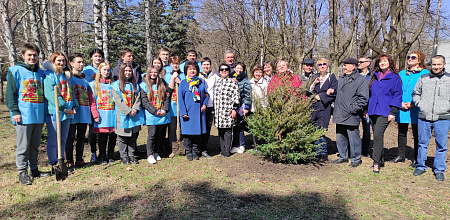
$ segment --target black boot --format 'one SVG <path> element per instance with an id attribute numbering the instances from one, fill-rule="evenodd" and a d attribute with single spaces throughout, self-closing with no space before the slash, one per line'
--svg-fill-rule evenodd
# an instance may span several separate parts
<path id="1" fill-rule="evenodd" d="M 32 184 L 32 180 L 28 174 L 28 171 L 23 171 L 19 173 L 19 180 L 21 184 L 26 185 L 30 185 Z"/>
<path id="2" fill-rule="evenodd" d="M 404 163 L 405 161 L 405 157 L 403 156 L 398 156 L 394 159 L 390 160 L 390 162 L 395 163 L 401 162 Z"/>
<path id="3" fill-rule="evenodd" d="M 49 172 L 42 172 L 37 169 L 33 169 L 35 170 L 31 170 L 31 176 L 34 178 L 43 178 L 48 177 L 52 174 Z"/>

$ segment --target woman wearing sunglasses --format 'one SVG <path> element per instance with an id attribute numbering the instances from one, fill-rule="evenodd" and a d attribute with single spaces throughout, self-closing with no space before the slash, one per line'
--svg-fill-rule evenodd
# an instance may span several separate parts
<path id="1" fill-rule="evenodd" d="M 232 128 L 235 123 L 236 115 L 240 105 L 240 96 L 238 84 L 229 77 L 231 67 L 227 64 L 221 64 L 218 71 L 221 79 L 218 79 L 214 87 L 214 121 L 215 125 L 218 129 L 220 145 L 221 149 L 221 155 L 225 157 L 229 157 L 232 144 Z"/>
<path id="2" fill-rule="evenodd" d="M 314 123 L 316 127 L 321 128 L 327 129 L 328 127 L 331 115 L 331 104 L 334 100 L 336 96 L 334 91 L 337 89 L 338 82 L 334 74 L 328 71 L 328 65 L 327 67 L 328 60 L 322 58 L 318 60 L 317 65 L 318 73 L 315 74 L 315 79 L 311 85 L 309 91 L 314 97 L 311 107 L 314 110 L 311 114 L 311 119 Z M 319 160 L 328 161 L 327 150 L 327 146 L 325 136 L 322 136 L 321 139 L 316 142 L 316 144 L 320 144 L 317 150 L 317 156 Z"/>
<path id="3" fill-rule="evenodd" d="M 396 158 L 390 161 L 394 163 L 401 162 L 405 162 L 405 152 L 407 141 L 408 124 L 411 124 L 414 140 L 414 157 L 410 166 L 415 167 L 418 151 L 418 126 L 417 128 L 419 110 L 414 104 L 412 98 L 412 93 L 415 86 L 419 78 L 423 75 L 429 73 L 424 62 L 425 56 L 421 51 L 415 51 L 407 56 L 407 62 L 408 66 L 406 70 L 401 71 L 399 74 L 403 83 L 402 86 L 403 93 L 402 98 L 402 105 L 399 111 L 396 116 L 396 122 L 398 122 L 398 154 Z"/>

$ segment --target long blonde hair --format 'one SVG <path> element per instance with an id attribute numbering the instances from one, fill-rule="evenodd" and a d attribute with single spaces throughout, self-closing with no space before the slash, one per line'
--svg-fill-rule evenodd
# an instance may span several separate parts
<path id="1" fill-rule="evenodd" d="M 109 66 L 110 68 L 110 64 L 105 62 L 104 62 L 99 65 L 98 70 L 95 76 L 95 86 L 94 90 L 95 94 L 99 97 L 102 97 L 100 81 L 101 75 L 101 69 L 106 66 Z M 109 84 L 111 84 L 111 73 L 109 70 L 109 74 L 107 78 L 105 79 L 110 79 Z"/>
<path id="2" fill-rule="evenodd" d="M 60 51 L 55 51 L 50 57 L 49 61 L 53 64 L 55 65 L 55 74 L 57 75 L 60 73 L 65 73 L 66 71 L 70 73 L 70 75 L 67 79 L 71 78 L 73 75 L 72 71 L 70 67 L 68 59 L 66 55 Z M 63 56 L 66 64 L 64 68 L 62 68 L 55 64 L 55 61 L 58 56 Z"/>
<path id="3" fill-rule="evenodd" d="M 147 69 L 147 74 L 146 72 L 145 80 L 148 90 L 148 94 L 147 94 L 149 102 L 152 103 L 153 101 L 154 96 L 154 92 L 152 87 L 153 83 L 153 81 L 150 76 L 150 74 L 151 70 L 155 69 L 158 73 L 156 78 L 156 82 L 155 82 L 157 87 L 158 97 L 163 105 L 163 101 L 164 103 L 166 92 L 166 88 L 160 76 L 160 73 L 158 69 L 152 65 L 150 65 Z"/>

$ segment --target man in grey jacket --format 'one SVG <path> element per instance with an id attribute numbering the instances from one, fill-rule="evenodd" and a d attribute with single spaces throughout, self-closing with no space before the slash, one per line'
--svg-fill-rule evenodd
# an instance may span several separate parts
<path id="1" fill-rule="evenodd" d="M 431 73 L 423 75 L 420 77 L 413 91 L 412 95 L 414 103 L 419 109 L 418 124 L 418 137 L 419 141 L 418 146 L 418 153 L 416 169 L 413 173 L 414 176 L 418 176 L 423 174 L 427 168 L 425 164 L 427 157 L 427 150 L 433 129 L 436 143 L 436 150 L 434 162 L 434 168 L 435 178 L 439 181 L 444 181 L 445 178 L 443 173 L 446 169 L 447 139 L 450 123 L 450 74 L 445 71 L 445 57 L 441 55 L 437 55 L 432 58 L 432 68 Z"/>
<path id="2" fill-rule="evenodd" d="M 363 111 L 363 107 L 367 105 L 369 96 L 368 83 L 364 76 L 361 75 L 356 68 L 358 64 L 358 60 L 354 58 L 348 58 L 342 61 L 343 67 L 344 75 L 339 78 L 333 115 L 333 122 L 336 123 L 336 143 L 339 153 L 339 158 L 331 163 L 348 163 L 348 146 L 350 146 L 351 167 L 357 167 L 362 163 L 361 158 L 361 140 L 359 132 L 359 125 Z"/>

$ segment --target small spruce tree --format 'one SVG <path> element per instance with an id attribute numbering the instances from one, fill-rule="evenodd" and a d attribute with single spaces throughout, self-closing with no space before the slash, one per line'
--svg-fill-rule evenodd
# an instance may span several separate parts
<path id="1" fill-rule="evenodd" d="M 310 107 L 312 99 L 305 97 L 306 90 L 304 87 L 294 88 L 292 85 L 292 79 L 288 79 L 283 81 L 274 89 L 267 94 L 267 100 L 253 100 L 256 110 L 250 117 L 246 118 L 250 131 L 253 135 L 264 143 L 258 147 L 257 153 L 263 157 L 274 162 L 289 163 L 295 164 L 302 163 L 306 163 L 314 160 L 317 153 L 316 150 L 318 146 L 315 142 L 326 132 L 325 129 L 316 128 L 310 119 L 311 111 Z M 267 102 L 267 107 L 263 108 L 260 104 Z"/>

